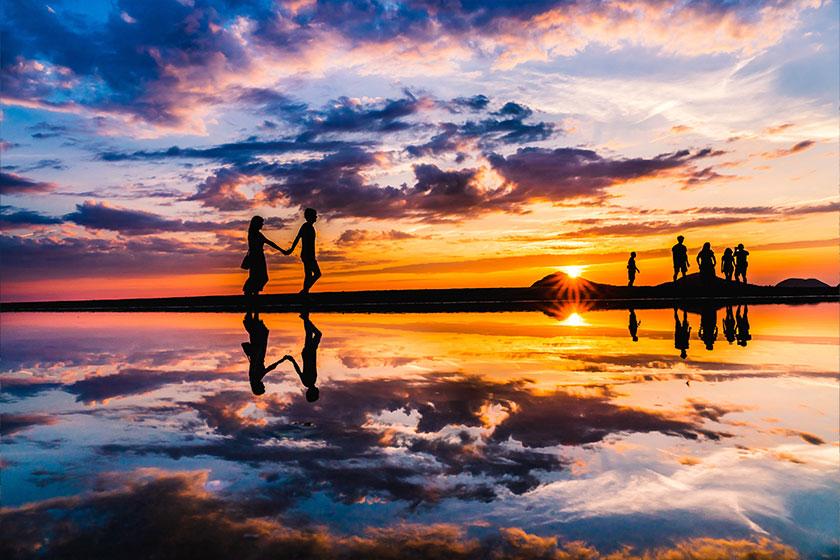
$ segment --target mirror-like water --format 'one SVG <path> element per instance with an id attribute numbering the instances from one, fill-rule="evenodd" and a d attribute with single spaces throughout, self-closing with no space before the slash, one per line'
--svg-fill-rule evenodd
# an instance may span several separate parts
<path id="1" fill-rule="evenodd" d="M 838 305 L 760 306 L 710 310 L 623 310 L 546 315 L 537 313 L 371 315 L 89 314 L 4 314 L 2 318 L 2 549 L 14 556 L 179 556 L 200 546 L 219 556 L 381 556 L 411 549 L 419 556 L 577 556 L 695 553 L 700 557 L 731 556 L 757 551 L 813 557 L 837 555 L 838 482 Z"/>

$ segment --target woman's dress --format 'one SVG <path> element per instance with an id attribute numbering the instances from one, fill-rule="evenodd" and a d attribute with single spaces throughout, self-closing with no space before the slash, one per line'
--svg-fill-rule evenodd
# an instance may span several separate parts
<path id="1" fill-rule="evenodd" d="M 267 268 L 264 252 L 264 248 L 265 238 L 260 231 L 253 233 L 249 233 L 248 238 L 249 254 L 248 258 L 249 262 L 249 276 L 243 287 L 243 292 L 247 293 L 258 292 L 262 291 L 268 281 Z"/>

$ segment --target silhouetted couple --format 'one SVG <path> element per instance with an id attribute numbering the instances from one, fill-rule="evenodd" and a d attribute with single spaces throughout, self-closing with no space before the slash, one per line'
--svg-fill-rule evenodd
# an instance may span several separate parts
<path id="1" fill-rule="evenodd" d="M 722 272 L 727 280 L 733 280 L 733 272 L 736 283 L 741 278 L 744 284 L 747 282 L 746 273 L 748 265 L 747 258 L 749 252 L 745 250 L 743 244 L 739 244 L 734 251 L 730 248 L 726 248 L 723 256 L 721 260 L 722 264 Z"/>
<path id="2" fill-rule="evenodd" d="M 302 370 L 292 355 L 287 355 L 265 367 L 265 357 L 267 346 L 269 330 L 260 318 L 258 312 L 248 312 L 245 316 L 243 323 L 249 335 L 249 342 L 243 342 L 242 347 L 249 359 L 249 379 L 252 391 L 256 395 L 261 395 L 265 393 L 265 386 L 262 379 L 284 361 L 290 361 L 306 390 L 306 398 L 308 402 L 313 402 L 319 399 L 319 389 L 315 386 L 317 379 L 317 350 L 321 340 L 322 334 L 309 319 L 308 313 L 303 313 L 299 316 L 303 319 L 305 334 L 304 346 L 301 352 Z"/>
<path id="3" fill-rule="evenodd" d="M 301 258 L 304 268 L 304 277 L 303 288 L 300 293 L 308 294 L 310 289 L 322 275 L 315 255 L 315 241 L 316 233 L 313 225 L 317 219 L 317 212 L 311 208 L 307 208 L 304 212 L 305 223 L 301 227 L 289 250 L 284 250 L 267 238 L 261 231 L 265 220 L 259 216 L 254 216 L 251 220 L 248 232 L 248 251 L 241 267 L 249 270 L 249 276 L 243 287 L 244 294 L 255 296 L 264 288 L 268 280 L 267 268 L 263 246 L 267 244 L 287 256 L 291 254 L 299 242 L 301 242 Z"/>

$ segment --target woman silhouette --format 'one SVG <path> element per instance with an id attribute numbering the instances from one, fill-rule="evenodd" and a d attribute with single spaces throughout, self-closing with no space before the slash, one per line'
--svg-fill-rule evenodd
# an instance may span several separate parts
<path id="1" fill-rule="evenodd" d="M 706 242 L 696 258 L 699 268 L 700 275 L 704 282 L 706 282 L 715 277 L 715 266 L 717 262 L 714 253 L 711 248 L 709 242 Z"/>
<path id="2" fill-rule="evenodd" d="M 734 264 L 735 260 L 733 252 L 731 248 L 726 248 L 723 255 L 721 259 L 721 271 L 724 275 L 727 280 L 731 281 L 735 268 Z"/>
<path id="3" fill-rule="evenodd" d="M 267 269 L 263 245 L 267 244 L 276 249 L 281 251 L 280 247 L 265 237 L 260 230 L 263 226 L 265 220 L 260 216 L 255 216 L 251 219 L 248 231 L 248 254 L 246 258 L 248 262 L 249 276 L 243 287 L 243 291 L 245 295 L 255 295 L 262 291 L 268 280 Z"/>

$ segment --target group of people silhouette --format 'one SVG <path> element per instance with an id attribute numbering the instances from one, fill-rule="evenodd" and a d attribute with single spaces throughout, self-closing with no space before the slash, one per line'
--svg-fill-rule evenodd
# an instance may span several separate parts
<path id="1" fill-rule="evenodd" d="M 746 284 L 748 263 L 746 258 L 750 253 L 744 249 L 744 244 L 740 244 L 734 249 L 727 247 L 721 258 L 721 272 L 727 281 L 733 281 L 733 276 L 736 282 L 740 281 Z M 705 242 L 696 259 L 701 279 L 707 284 L 716 277 L 715 268 L 717 264 L 717 260 L 709 242 Z M 676 282 L 680 274 L 685 277 L 690 266 L 687 248 L 684 244 L 684 236 L 680 235 L 677 239 L 677 243 L 671 248 L 674 272 L 672 280 Z M 636 265 L 636 252 L 631 252 L 627 265 L 628 277 L 628 286 L 634 286 L 636 273 L 641 272 Z"/>
<path id="2" fill-rule="evenodd" d="M 248 232 L 248 250 L 242 263 L 241 268 L 248 270 L 250 274 L 243 287 L 243 291 L 246 296 L 256 296 L 263 290 L 268 281 L 267 266 L 264 251 L 264 245 L 268 245 L 287 256 L 291 254 L 300 241 L 301 245 L 300 257 L 304 268 L 304 280 L 301 294 L 308 294 L 310 289 L 322 275 L 315 255 L 315 239 L 316 235 L 314 224 L 317 220 L 317 211 L 307 207 L 304 211 L 304 222 L 301 226 L 289 250 L 283 249 L 266 237 L 261 230 L 264 224 L 264 219 L 260 216 L 253 216 L 250 222 Z"/>
<path id="3" fill-rule="evenodd" d="M 746 346 L 751 339 L 747 305 L 738 305 L 736 310 L 733 314 L 733 306 L 727 305 L 725 311 L 725 316 L 722 322 L 723 334 L 729 344 L 736 342 L 740 346 Z M 703 341 L 707 350 L 713 350 L 719 333 L 717 326 L 717 308 L 710 306 L 702 309 L 700 314 L 701 318 L 697 338 Z M 689 324 L 687 311 L 682 310 L 682 319 L 680 319 L 677 308 L 674 308 L 675 333 L 674 338 L 674 347 L 680 351 L 680 357 L 686 359 L 689 346 L 691 328 Z M 637 317 L 635 310 L 631 308 L 629 312 L 629 318 L 628 329 L 633 341 L 638 341 L 638 329 L 641 324 Z"/>

